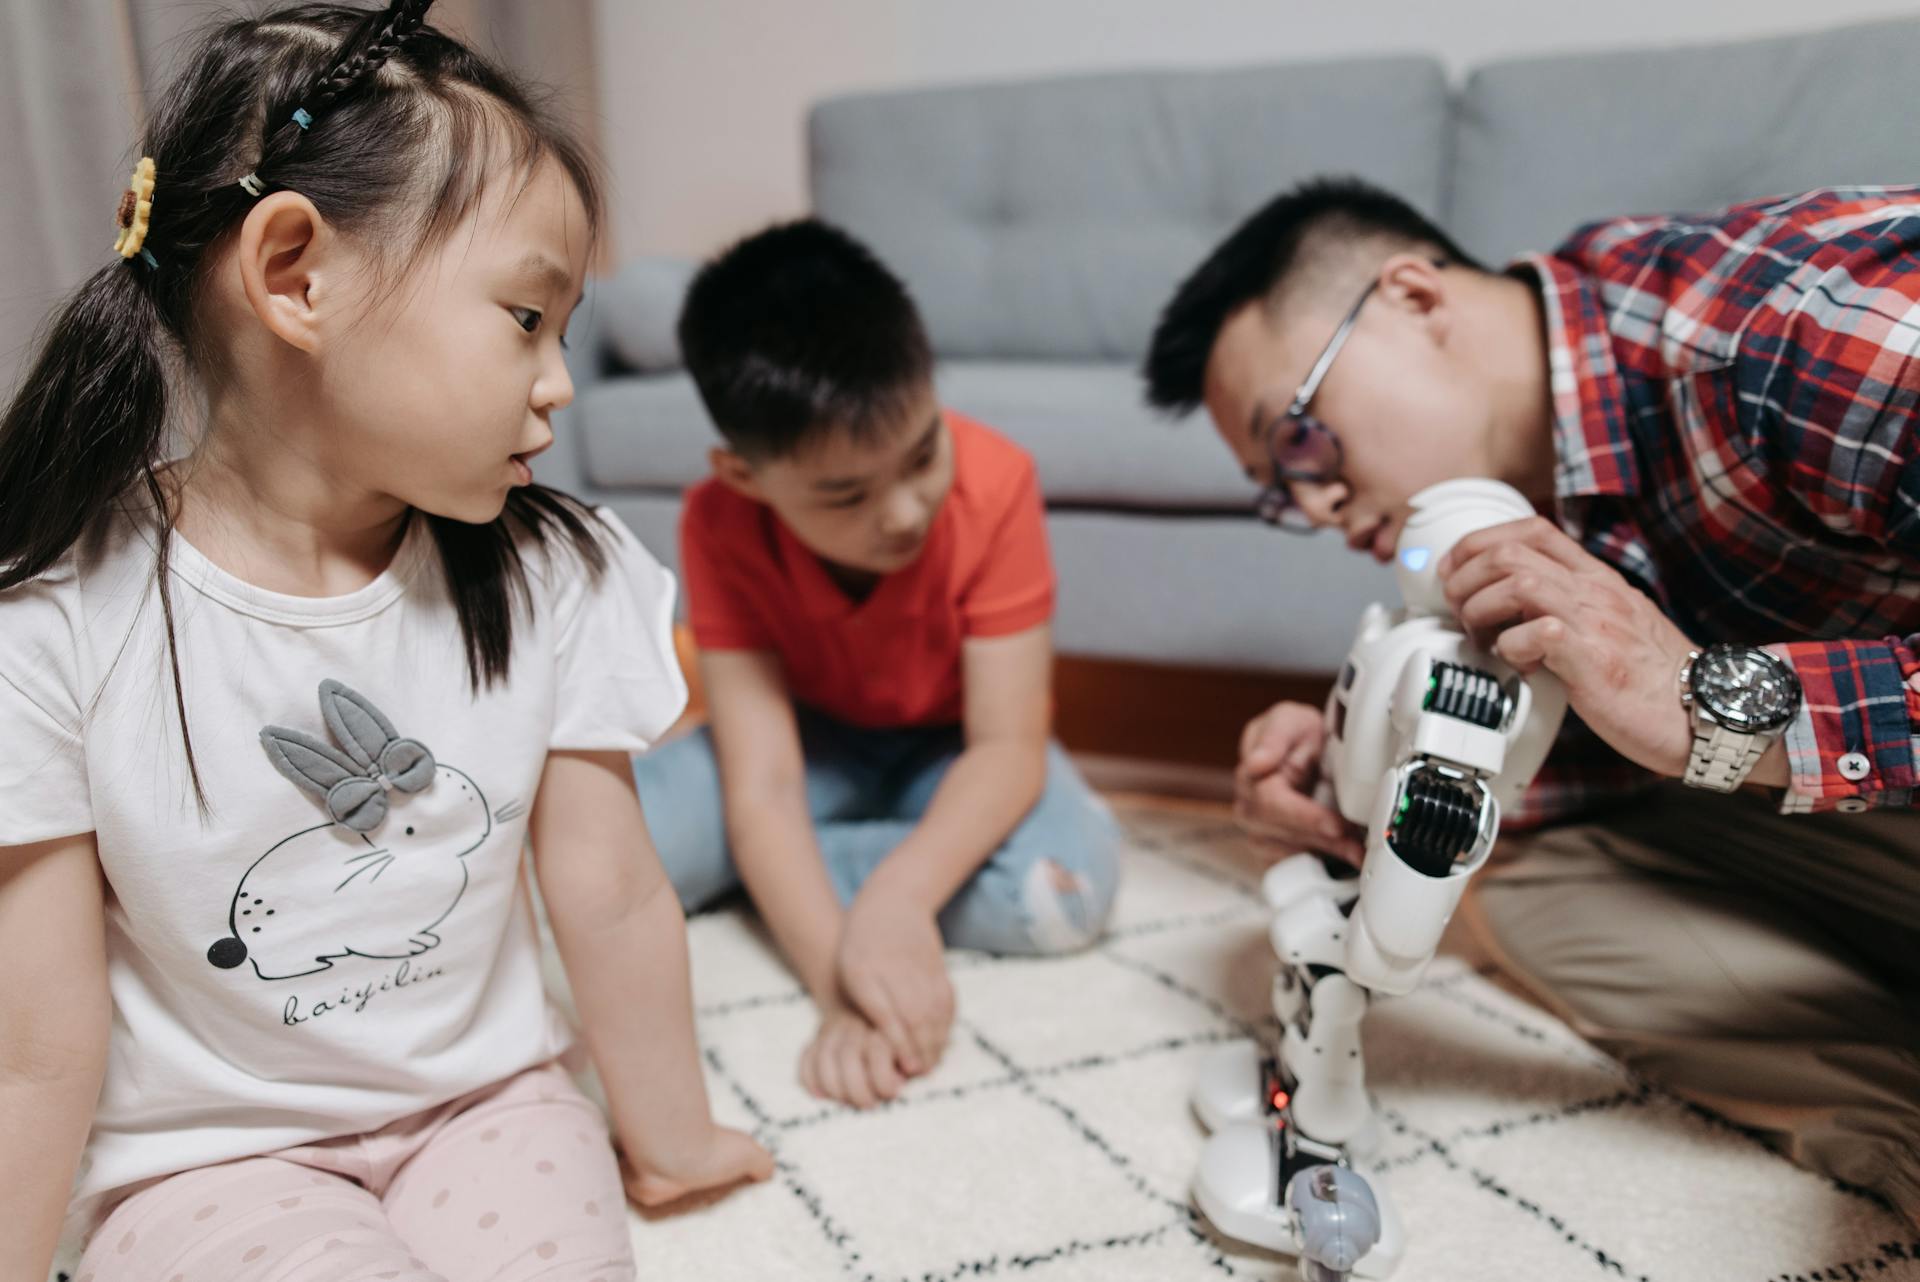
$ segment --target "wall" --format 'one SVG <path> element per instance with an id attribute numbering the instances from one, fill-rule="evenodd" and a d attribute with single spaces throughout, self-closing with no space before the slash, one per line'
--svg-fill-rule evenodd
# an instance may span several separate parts
<path id="1" fill-rule="evenodd" d="M 614 224 L 618 253 L 700 254 L 773 218 L 805 210 L 803 122 L 806 105 L 820 96 L 859 89 L 1153 65 L 1185 66 L 1421 51 L 1440 55 L 1455 75 L 1492 58 L 1535 53 L 1733 39 L 1920 12 L 1913 0 L 1829 0 L 1813 11 L 1801 0 L 1613 0 L 1602 9 L 1561 0 L 1376 0 L 1341 4 L 1295 0 L 892 0 L 595 0 L 604 145 L 616 193 Z"/>
<path id="2" fill-rule="evenodd" d="M 806 105 L 823 95 L 859 89 L 1148 65 L 1199 65 L 1424 50 L 1439 54 L 1456 73 L 1490 58 L 1526 53 L 1719 39 L 1920 11 L 1920 0 L 1827 0 L 1812 17 L 1803 0 L 1610 0 L 1604 24 L 1572 0 L 1380 0 L 1306 4 L 1299 0 L 797 0 L 441 0 L 435 20 L 475 34 L 523 69 L 560 86 L 589 134 L 597 124 L 613 191 L 613 252 L 700 254 L 775 217 L 805 209 L 802 127 Z M 0 66 L 11 70 L 0 105 L 0 168 L 15 180 L 0 197 L 0 222 L 14 265 L 0 276 L 0 390 L 9 387 L 32 330 L 73 283 L 107 260 L 112 211 L 134 141 L 142 70 L 153 84 L 190 31 L 232 0 L 44 0 L 0 2 Z"/>

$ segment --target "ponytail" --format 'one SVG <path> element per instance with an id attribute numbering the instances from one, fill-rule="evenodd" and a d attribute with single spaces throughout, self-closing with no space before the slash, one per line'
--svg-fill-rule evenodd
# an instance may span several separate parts
<path id="1" fill-rule="evenodd" d="M 0 426 L 0 593 L 34 579 L 64 557 L 97 515 L 102 496 L 125 496 L 139 482 L 161 514 L 168 509 L 154 466 L 163 451 L 167 422 L 168 386 L 160 316 L 140 273 L 151 269 L 129 257 L 99 270 L 83 284 L 52 324 Z M 207 805 L 191 743 L 174 636 L 168 571 L 170 522 L 163 521 L 157 552 L 157 572 L 169 663 L 191 781 L 203 815 Z"/>
<path id="2" fill-rule="evenodd" d="M 103 496 L 120 495 L 150 473 L 163 445 L 168 401 L 164 334 L 156 308 L 139 274 L 149 270 L 139 259 L 117 260 L 88 279 L 55 318 L 0 424 L 0 592 L 35 578 L 61 559 L 100 512 Z"/>

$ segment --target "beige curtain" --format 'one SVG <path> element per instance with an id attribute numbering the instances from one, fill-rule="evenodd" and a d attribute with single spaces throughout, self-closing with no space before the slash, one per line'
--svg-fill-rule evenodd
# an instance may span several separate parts
<path id="1" fill-rule="evenodd" d="M 597 140 L 594 116 L 595 93 L 594 29 L 591 0 L 439 0 L 432 11 L 432 21 L 558 94 L 560 107 L 591 142 Z"/>
<path id="2" fill-rule="evenodd" d="M 591 0 L 437 0 L 428 20 L 558 95 L 555 106 L 597 152 L 600 143 L 595 76 L 595 38 Z M 177 59 L 192 48 L 196 31 L 234 11 L 261 12 L 294 0 L 289 0 L 171 0 L 119 0 L 128 5 L 144 84 L 152 88 L 168 82 Z M 376 8 L 381 0 L 344 0 L 355 7 Z M 4 3 L 41 3 L 51 6 L 60 0 L 0 0 Z"/>
<path id="3" fill-rule="evenodd" d="M 272 8 L 260 0 L 235 5 L 232 0 L 0 0 L 0 394 L 10 394 L 30 352 L 33 336 L 54 306 L 83 278 L 110 260 L 116 202 L 128 178 L 146 91 L 164 84 L 199 29 L 222 15 Z M 556 91 L 559 109 L 597 146 L 591 0 L 441 0 L 431 20 Z"/>
<path id="4" fill-rule="evenodd" d="M 584 116 L 593 104 L 593 42 L 590 0 L 439 0 L 428 16 L 432 24 L 456 34 L 525 75 L 555 87 Z M 190 45 L 194 31 L 234 11 L 259 12 L 293 0 L 252 0 L 236 5 L 233 0 L 130 0 L 141 64 L 148 85 L 164 84 L 175 58 Z M 375 8 L 377 0 L 345 0 L 356 7 Z M 51 6 L 61 0 L 17 0 Z"/>
<path id="5" fill-rule="evenodd" d="M 125 0 L 0 0 L 0 389 L 10 392 L 29 354 L 33 337 L 53 306 L 84 277 L 110 260 L 117 200 L 129 177 L 139 81 Z"/>
<path id="6" fill-rule="evenodd" d="M 432 21 L 554 94 L 553 107 L 597 155 L 604 156 L 596 72 L 595 31 L 592 0 L 440 0 L 432 12 Z M 603 269 L 613 260 L 612 229 L 619 219 L 609 219 L 608 234 L 601 238 L 596 268 Z"/>

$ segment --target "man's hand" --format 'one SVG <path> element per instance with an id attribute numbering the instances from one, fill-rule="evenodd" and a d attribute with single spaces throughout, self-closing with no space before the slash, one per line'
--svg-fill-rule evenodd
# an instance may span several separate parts
<path id="1" fill-rule="evenodd" d="M 1326 739 L 1323 714 L 1311 705 L 1282 702 L 1248 723 L 1241 738 L 1240 761 L 1235 778 L 1235 817 L 1248 832 L 1296 851 L 1321 851 L 1358 866 L 1364 858 L 1364 848 L 1345 818 L 1312 798 Z"/>
<path id="2" fill-rule="evenodd" d="M 1671 778 L 1684 774 L 1692 743 L 1691 720 L 1679 700 L 1676 677 L 1693 645 L 1647 596 L 1628 583 L 1617 570 L 1587 553 L 1551 521 L 1536 517 L 1475 532 L 1456 544 L 1436 567 L 1449 605 L 1473 639 L 1525 674 L 1545 667 L 1566 685 L 1571 708 L 1619 753 L 1641 765 Z"/>
<path id="3" fill-rule="evenodd" d="M 885 1038 L 900 1071 L 911 1077 L 931 1071 L 943 1054 L 954 1014 L 954 993 L 945 967 L 942 940 L 935 916 L 909 896 L 890 891 L 883 870 L 868 881 L 844 916 L 836 965 L 838 984 L 855 1009 Z"/>
<path id="4" fill-rule="evenodd" d="M 799 1074 L 803 1086 L 811 1095 L 865 1109 L 896 1097 L 905 1082 L 888 1041 L 859 1011 L 836 1002 L 822 1007 L 820 1027 L 800 1057 Z"/>

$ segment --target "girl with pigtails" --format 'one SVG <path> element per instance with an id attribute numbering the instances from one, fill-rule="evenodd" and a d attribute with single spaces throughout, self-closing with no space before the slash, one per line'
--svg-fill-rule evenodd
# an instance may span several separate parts
<path id="1" fill-rule="evenodd" d="M 548 417 L 573 394 L 560 349 L 599 225 L 595 178 L 579 147 L 505 73 L 424 22 L 424 0 L 401 0 L 382 11 L 304 4 L 210 33 L 155 111 L 119 219 L 116 254 L 55 317 L 0 428 L 0 1208 L 0 1277 L 44 1277 L 63 1238 L 79 1282 L 634 1277 L 624 1209 L 772 1174 L 765 1150 L 712 1120 L 691 1023 L 684 918 L 647 839 L 628 763 L 674 720 L 686 698 L 669 635 L 673 581 L 614 516 L 532 483 L 528 460 L 552 441 Z M 522 850 L 530 862 L 574 994 L 583 1046 L 546 998 Z M 605 1114 L 573 1084 L 588 1056 L 605 1088 Z"/>

